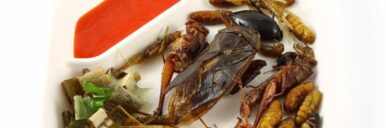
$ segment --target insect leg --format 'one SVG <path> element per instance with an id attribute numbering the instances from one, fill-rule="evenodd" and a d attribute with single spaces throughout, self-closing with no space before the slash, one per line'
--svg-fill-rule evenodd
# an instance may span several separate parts
<path id="1" fill-rule="evenodd" d="M 170 56 L 165 60 L 165 63 L 163 69 L 161 81 L 161 89 L 160 94 L 159 105 L 156 110 L 154 114 L 159 116 L 162 115 L 163 103 L 164 103 L 165 95 L 166 95 L 165 90 L 169 84 L 173 75 L 174 71 L 174 62 L 173 64 L 172 60 Z"/>

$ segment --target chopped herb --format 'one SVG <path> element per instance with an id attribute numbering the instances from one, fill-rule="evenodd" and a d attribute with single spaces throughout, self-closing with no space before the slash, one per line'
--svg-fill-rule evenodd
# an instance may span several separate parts
<path id="1" fill-rule="evenodd" d="M 111 96 L 112 90 L 113 89 L 109 88 L 99 87 L 87 81 L 83 81 L 82 84 L 83 90 L 88 93 L 93 95 L 93 97 L 104 98 L 109 98 Z"/>

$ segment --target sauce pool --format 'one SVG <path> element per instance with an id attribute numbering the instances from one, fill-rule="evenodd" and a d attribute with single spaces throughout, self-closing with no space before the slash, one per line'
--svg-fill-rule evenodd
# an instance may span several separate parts
<path id="1" fill-rule="evenodd" d="M 74 48 L 74 56 L 77 58 L 88 58 L 97 56 L 107 50 L 145 24 L 154 18 L 179 1 L 179 0 L 111 0 L 105 0 L 96 7 L 91 10 L 84 15 L 78 20 L 75 31 Z"/>

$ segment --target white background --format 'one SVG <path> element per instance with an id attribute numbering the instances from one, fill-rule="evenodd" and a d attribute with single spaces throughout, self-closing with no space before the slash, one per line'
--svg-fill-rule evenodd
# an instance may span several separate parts
<path id="1" fill-rule="evenodd" d="M 0 86 L 0 127 L 43 127 L 43 123 L 50 120 L 43 120 L 43 89 L 46 76 L 46 69 L 52 24 L 54 5 L 54 0 L 1 0 L 0 9 L 0 65 L 1 69 Z M 346 60 L 347 62 L 345 73 L 350 82 L 346 91 L 351 91 L 353 101 L 350 112 L 352 116 L 348 119 L 350 123 L 343 126 L 363 128 L 364 127 L 379 128 L 384 127 L 383 122 L 386 121 L 386 95 L 385 91 L 386 87 L 385 83 L 386 79 L 385 61 L 386 55 L 385 39 L 386 33 L 386 1 L 382 0 L 342 0 L 348 5 L 343 7 L 343 15 L 351 21 L 346 23 L 342 27 L 345 31 Z M 344 108 L 346 106 L 335 106 Z"/>

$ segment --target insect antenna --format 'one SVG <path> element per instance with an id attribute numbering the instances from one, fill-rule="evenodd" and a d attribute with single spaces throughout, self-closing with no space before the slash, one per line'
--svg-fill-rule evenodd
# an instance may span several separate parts
<path id="1" fill-rule="evenodd" d="M 200 122 L 206 127 L 204 128 L 211 128 L 209 127 L 208 127 L 206 123 L 205 123 L 201 117 L 199 117 Z"/>
<path id="2" fill-rule="evenodd" d="M 256 5 L 252 0 L 248 0 L 248 6 L 251 10 L 261 12 L 259 13 L 263 13 L 261 9 L 258 7 Z"/>

